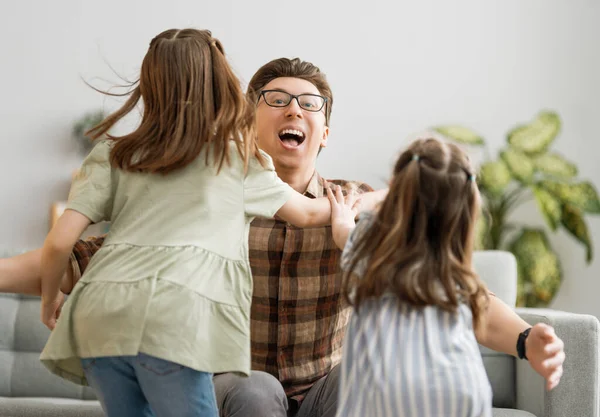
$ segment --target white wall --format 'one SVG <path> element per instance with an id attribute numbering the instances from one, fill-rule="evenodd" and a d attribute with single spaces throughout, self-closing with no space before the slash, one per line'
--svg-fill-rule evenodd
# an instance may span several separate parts
<path id="1" fill-rule="evenodd" d="M 459 122 L 473 127 L 485 135 L 494 150 L 501 146 L 507 129 L 534 116 L 542 107 L 559 111 L 565 126 L 555 148 L 579 163 L 582 176 L 600 184 L 599 152 L 600 138 L 595 122 L 600 116 L 600 3 L 589 0 L 568 0 L 374 1 L 353 4 L 346 1 L 211 1 L 106 0 L 102 2 L 23 0 L 0 4 L 0 55 L 1 59 L 0 142 L 0 247 L 27 248 L 40 246 L 46 233 L 50 202 L 66 198 L 71 171 L 81 162 L 69 134 L 74 120 L 88 110 L 104 104 L 109 109 L 116 104 L 85 87 L 80 77 L 92 80 L 97 77 L 118 83 L 108 64 L 120 74 L 134 78 L 151 37 L 169 27 L 193 26 L 211 29 L 222 42 L 241 78 L 247 82 L 255 70 L 266 61 L 281 56 L 297 56 L 316 63 L 327 73 L 336 95 L 329 148 L 320 156 L 319 169 L 325 176 L 360 179 L 381 187 L 393 157 L 410 135 L 434 124 Z M 600 262 L 585 267 L 583 250 L 568 237 L 560 233 L 551 240 L 561 250 L 566 279 L 554 307 L 600 316 L 596 295 L 600 289 Z M 539 222 L 534 205 L 519 212 L 520 217 Z M 588 220 L 594 238 L 600 237 L 600 221 L 595 217 Z"/>

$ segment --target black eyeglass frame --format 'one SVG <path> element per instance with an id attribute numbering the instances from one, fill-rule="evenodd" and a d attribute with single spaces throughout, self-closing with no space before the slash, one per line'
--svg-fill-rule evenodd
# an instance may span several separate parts
<path id="1" fill-rule="evenodd" d="M 274 90 L 262 90 L 259 94 L 257 101 L 257 105 L 260 100 L 261 96 L 268 106 L 276 108 L 282 108 L 287 107 L 294 98 L 297 102 L 300 108 L 307 111 L 314 112 L 318 112 L 327 107 L 328 98 L 317 94 L 307 93 L 300 94 L 298 95 L 294 95 L 285 91 L 273 89 Z M 303 96 L 307 96 L 316 97 L 323 99 L 323 105 L 318 109 L 313 110 L 307 109 L 300 104 L 299 97 Z M 290 97 L 289 101 L 285 104 L 280 106 L 276 105 L 269 104 L 264 95 L 270 92 L 276 92 L 285 94 Z"/>

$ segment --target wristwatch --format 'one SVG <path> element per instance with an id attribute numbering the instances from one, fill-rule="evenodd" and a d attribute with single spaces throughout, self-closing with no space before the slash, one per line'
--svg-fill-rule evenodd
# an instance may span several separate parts
<path id="1" fill-rule="evenodd" d="M 525 342 L 532 328 L 530 327 L 519 334 L 516 346 L 517 353 L 519 358 L 528 360 L 527 356 L 526 355 L 526 351 Z"/>

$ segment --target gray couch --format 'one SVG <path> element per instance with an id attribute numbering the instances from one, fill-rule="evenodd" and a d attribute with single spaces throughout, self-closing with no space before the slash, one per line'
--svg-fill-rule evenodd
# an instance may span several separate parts
<path id="1" fill-rule="evenodd" d="M 494 393 L 493 403 L 496 408 L 493 417 L 523 417 L 527 416 L 548 417 L 599 417 L 599 347 L 598 340 L 600 324 L 595 316 L 568 313 L 549 309 L 540 309 L 518 308 L 517 313 L 532 325 L 541 322 L 551 325 L 564 342 L 567 357 L 564 366 L 564 373 L 559 386 L 549 392 L 545 391 L 545 384 L 543 378 L 533 371 L 528 362 L 481 347 L 484 362 Z M 498 297 L 511 306 L 515 306 L 517 277 L 515 257 L 510 253 L 497 251 L 482 251 L 475 254 L 474 265 L 477 272 L 490 288 Z"/>
<path id="2" fill-rule="evenodd" d="M 565 342 L 566 357 L 565 372 L 560 385 L 550 393 L 544 392 L 544 380 L 533 372 L 525 361 L 516 360 L 512 357 L 481 348 L 484 361 L 494 392 L 494 417 L 600 417 L 598 410 L 598 380 L 599 376 L 598 351 L 599 322 L 595 317 L 547 310 L 518 309 L 519 313 L 531 323 L 544 322 L 553 326 Z M 39 322 L 39 298 L 0 294 L 0 417 L 73 417 L 78 416 L 95 417 L 104 415 L 89 388 L 80 387 L 53 376 L 40 364 L 38 357 L 48 336 L 48 330 Z M 516 294 L 516 264 L 511 254 L 500 252 L 478 252 L 474 260 L 476 269 L 494 293 L 509 304 L 514 305 Z"/>
<path id="3" fill-rule="evenodd" d="M 48 329 L 39 321 L 40 313 L 39 298 L 0 293 L 0 417 L 7 417 L 100 417 L 104 415 L 90 388 L 76 385 L 54 376 L 41 365 L 39 356 L 49 334 Z"/>

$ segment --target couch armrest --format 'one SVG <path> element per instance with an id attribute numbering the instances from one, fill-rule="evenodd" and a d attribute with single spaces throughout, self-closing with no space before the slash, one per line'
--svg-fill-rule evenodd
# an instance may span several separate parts
<path id="1" fill-rule="evenodd" d="M 564 365 L 564 373 L 559 384 L 554 390 L 546 392 L 544 379 L 534 371 L 525 360 L 516 360 L 516 404 L 518 409 L 529 411 L 537 416 L 550 417 L 577 416 L 600 417 L 599 404 L 599 383 L 600 377 L 599 348 L 599 341 L 600 323 L 596 317 L 589 315 L 577 314 L 548 309 L 517 308 L 516 312 L 526 321 L 532 325 L 542 322 L 552 326 L 558 335 L 564 342 L 566 357 Z"/>

